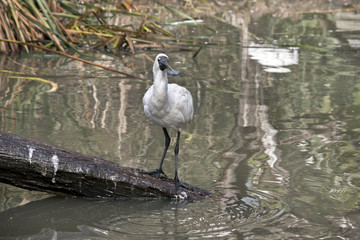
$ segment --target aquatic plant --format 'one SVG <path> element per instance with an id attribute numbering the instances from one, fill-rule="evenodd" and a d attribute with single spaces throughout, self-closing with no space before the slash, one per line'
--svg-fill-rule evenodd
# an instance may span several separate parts
<path id="1" fill-rule="evenodd" d="M 111 51 L 122 50 L 128 51 L 134 53 L 135 49 L 167 47 L 166 43 L 171 42 L 178 47 L 189 45 L 189 41 L 174 37 L 174 34 L 166 30 L 156 21 L 160 18 L 154 14 L 142 10 L 142 7 L 135 4 L 130 0 L 123 1 L 118 4 L 106 4 L 93 1 L 74 2 L 68 1 L 42 0 L 28 0 L 24 1 L 16 0 L 0 1 L 0 50 L 6 52 L 17 51 L 23 48 L 28 52 L 30 47 L 42 46 L 49 49 L 53 49 L 64 52 L 68 49 L 77 52 L 83 49 L 91 49 L 101 47 Z M 173 14 L 186 20 L 190 20 L 194 24 L 199 24 L 196 20 L 187 14 L 171 6 L 153 0 L 153 4 L 160 6 Z M 129 16 L 125 25 L 110 24 L 109 21 L 115 15 Z M 25 42 L 35 44 L 31 46 L 24 44 Z"/>

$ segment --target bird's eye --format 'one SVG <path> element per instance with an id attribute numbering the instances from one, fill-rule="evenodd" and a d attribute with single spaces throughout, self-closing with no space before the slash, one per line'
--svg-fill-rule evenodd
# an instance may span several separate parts
<path id="1" fill-rule="evenodd" d="M 159 57 L 158 60 L 159 61 L 162 59 Z"/>

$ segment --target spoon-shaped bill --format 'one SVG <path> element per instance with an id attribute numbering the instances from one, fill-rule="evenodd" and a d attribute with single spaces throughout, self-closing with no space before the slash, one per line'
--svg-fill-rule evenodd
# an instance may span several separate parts
<path id="1" fill-rule="evenodd" d="M 172 69 L 168 69 L 167 72 L 168 74 L 173 75 L 175 76 L 180 74 L 180 72 Z"/>

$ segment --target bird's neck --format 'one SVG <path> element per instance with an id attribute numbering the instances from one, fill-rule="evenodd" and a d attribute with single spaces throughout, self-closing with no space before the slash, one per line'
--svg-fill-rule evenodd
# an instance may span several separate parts
<path id="1" fill-rule="evenodd" d="M 164 71 L 159 71 L 156 73 L 154 73 L 154 93 L 158 99 L 159 100 L 161 100 L 166 101 L 167 99 L 168 84 L 167 73 Z"/>

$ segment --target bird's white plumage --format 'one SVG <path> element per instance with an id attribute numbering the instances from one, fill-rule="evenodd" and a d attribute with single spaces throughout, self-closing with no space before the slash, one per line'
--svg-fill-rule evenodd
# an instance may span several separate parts
<path id="1" fill-rule="evenodd" d="M 179 131 L 183 128 L 185 124 L 191 122 L 193 115 L 193 100 L 191 94 L 187 89 L 176 84 L 168 84 L 167 74 L 166 70 L 162 71 L 159 66 L 157 59 L 162 56 L 168 57 L 164 54 L 158 54 L 155 60 L 153 67 L 154 83 L 147 91 L 143 98 L 144 111 L 147 118 L 159 126 L 167 128 L 168 127 Z"/>

